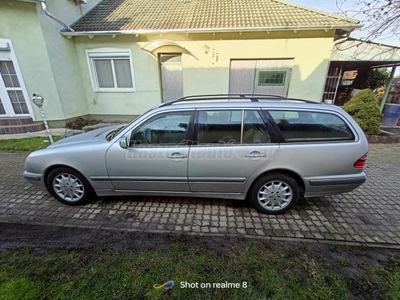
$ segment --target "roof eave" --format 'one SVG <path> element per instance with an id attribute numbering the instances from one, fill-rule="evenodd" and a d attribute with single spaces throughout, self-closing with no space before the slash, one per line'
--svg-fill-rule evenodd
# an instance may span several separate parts
<path id="1" fill-rule="evenodd" d="M 280 31 L 293 30 L 297 31 L 304 30 L 333 30 L 340 29 L 345 30 L 349 32 L 362 27 L 364 24 L 350 24 L 346 25 L 321 25 L 299 26 L 288 26 L 266 27 L 246 27 L 242 28 L 238 27 L 226 28 L 208 28 L 174 29 L 152 30 L 127 30 L 105 31 L 77 31 L 73 32 L 67 31 L 61 31 L 62 36 L 83 36 L 106 35 L 132 35 L 155 34 L 182 33 L 204 33 L 227 32 L 239 32 L 262 31 L 270 32 L 271 31 Z"/>

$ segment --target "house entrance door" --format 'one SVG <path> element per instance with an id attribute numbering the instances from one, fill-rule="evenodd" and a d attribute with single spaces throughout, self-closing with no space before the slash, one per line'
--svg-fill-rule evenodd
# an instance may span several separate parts
<path id="1" fill-rule="evenodd" d="M 183 71 L 182 64 L 181 60 L 182 56 L 181 54 L 160 54 L 159 58 L 160 64 L 161 74 L 162 92 L 163 102 L 168 102 L 183 97 Z"/>

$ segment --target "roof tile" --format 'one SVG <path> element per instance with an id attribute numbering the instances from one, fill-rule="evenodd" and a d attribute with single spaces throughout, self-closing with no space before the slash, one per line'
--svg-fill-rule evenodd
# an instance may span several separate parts
<path id="1" fill-rule="evenodd" d="M 292 4 L 278 0 L 104 0 L 71 26 L 76 31 L 133 31 L 156 30 L 214 29 L 235 28 L 239 29 L 254 28 L 268 28 L 288 26 L 296 26 L 300 27 L 309 26 L 319 26 L 330 25 L 348 27 L 356 27 L 359 21 Z"/>

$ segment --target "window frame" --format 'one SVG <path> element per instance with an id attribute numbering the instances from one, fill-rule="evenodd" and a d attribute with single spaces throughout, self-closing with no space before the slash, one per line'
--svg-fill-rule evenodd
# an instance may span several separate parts
<path id="1" fill-rule="evenodd" d="M 19 117 L 30 116 L 33 121 L 37 121 L 37 117 L 35 115 L 31 100 L 30 99 L 18 60 L 11 39 L 4 39 L 0 37 L 0 44 L 3 45 L 3 49 L 0 53 L 0 61 L 12 61 L 20 86 L 19 88 L 7 88 L 1 78 L 0 81 L 0 96 L 2 100 L 3 106 L 5 110 L 5 114 L 0 115 L 3 117 Z M 22 92 L 28 110 L 28 114 L 16 114 L 12 106 L 11 99 L 9 98 L 8 91 L 9 89 L 18 90 Z"/>
<path id="2" fill-rule="evenodd" d="M 233 147 L 254 145 L 252 144 L 247 144 L 243 143 L 244 129 L 244 111 L 254 111 L 258 113 L 266 128 L 266 130 L 269 135 L 270 139 L 270 143 L 260 143 L 256 145 L 270 145 L 278 143 L 278 138 L 273 129 L 271 120 L 269 118 L 266 113 L 263 109 L 254 107 L 255 108 L 212 108 L 198 109 L 195 111 L 193 131 L 193 141 L 192 145 L 200 146 L 205 147 L 211 147 L 209 146 L 216 147 L 229 146 Z M 199 124 L 199 113 L 202 111 L 241 111 L 242 114 L 241 119 L 240 142 L 233 144 L 205 143 L 199 144 L 198 138 Z"/>
<path id="3" fill-rule="evenodd" d="M 285 86 L 286 82 L 287 71 L 275 71 L 261 70 L 259 71 L 258 72 L 258 86 L 273 86 L 277 87 Z M 268 83 L 261 83 L 260 81 L 260 77 L 261 73 L 272 74 L 283 74 L 283 83 L 276 84 Z"/>
<path id="4" fill-rule="evenodd" d="M 133 66 L 132 54 L 131 49 L 102 48 L 94 49 L 86 50 L 86 54 L 89 70 L 93 91 L 94 92 L 100 92 L 125 93 L 131 93 L 136 92 L 135 80 Z M 113 59 L 129 59 L 130 70 L 132 79 L 132 88 L 118 88 L 114 64 Z M 99 85 L 96 67 L 95 64 L 96 59 L 99 60 L 110 60 L 113 74 L 114 88 L 101 88 Z"/>
<path id="5" fill-rule="evenodd" d="M 271 123 L 275 134 L 277 139 L 280 144 L 315 144 L 338 143 L 353 143 L 359 141 L 359 136 L 357 132 L 351 123 L 344 117 L 338 113 L 331 111 L 324 111 L 312 109 L 280 108 L 263 108 L 264 113 Z M 330 114 L 339 118 L 347 125 L 353 136 L 353 139 L 340 139 L 342 140 L 334 139 L 315 140 L 293 141 L 287 141 L 284 135 L 280 129 L 274 118 L 270 113 L 270 111 L 283 111 L 294 112 L 292 111 L 301 112 Z"/>

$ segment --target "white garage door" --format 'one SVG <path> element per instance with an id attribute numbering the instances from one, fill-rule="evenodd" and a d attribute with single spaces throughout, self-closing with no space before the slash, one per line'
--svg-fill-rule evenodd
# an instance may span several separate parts
<path id="1" fill-rule="evenodd" d="M 280 60 L 273 59 L 269 60 L 231 60 L 230 69 L 230 80 L 229 93 L 234 94 L 238 94 L 242 93 L 249 94 L 266 94 L 283 96 L 287 96 L 293 61 L 292 59 L 288 59 Z"/>

